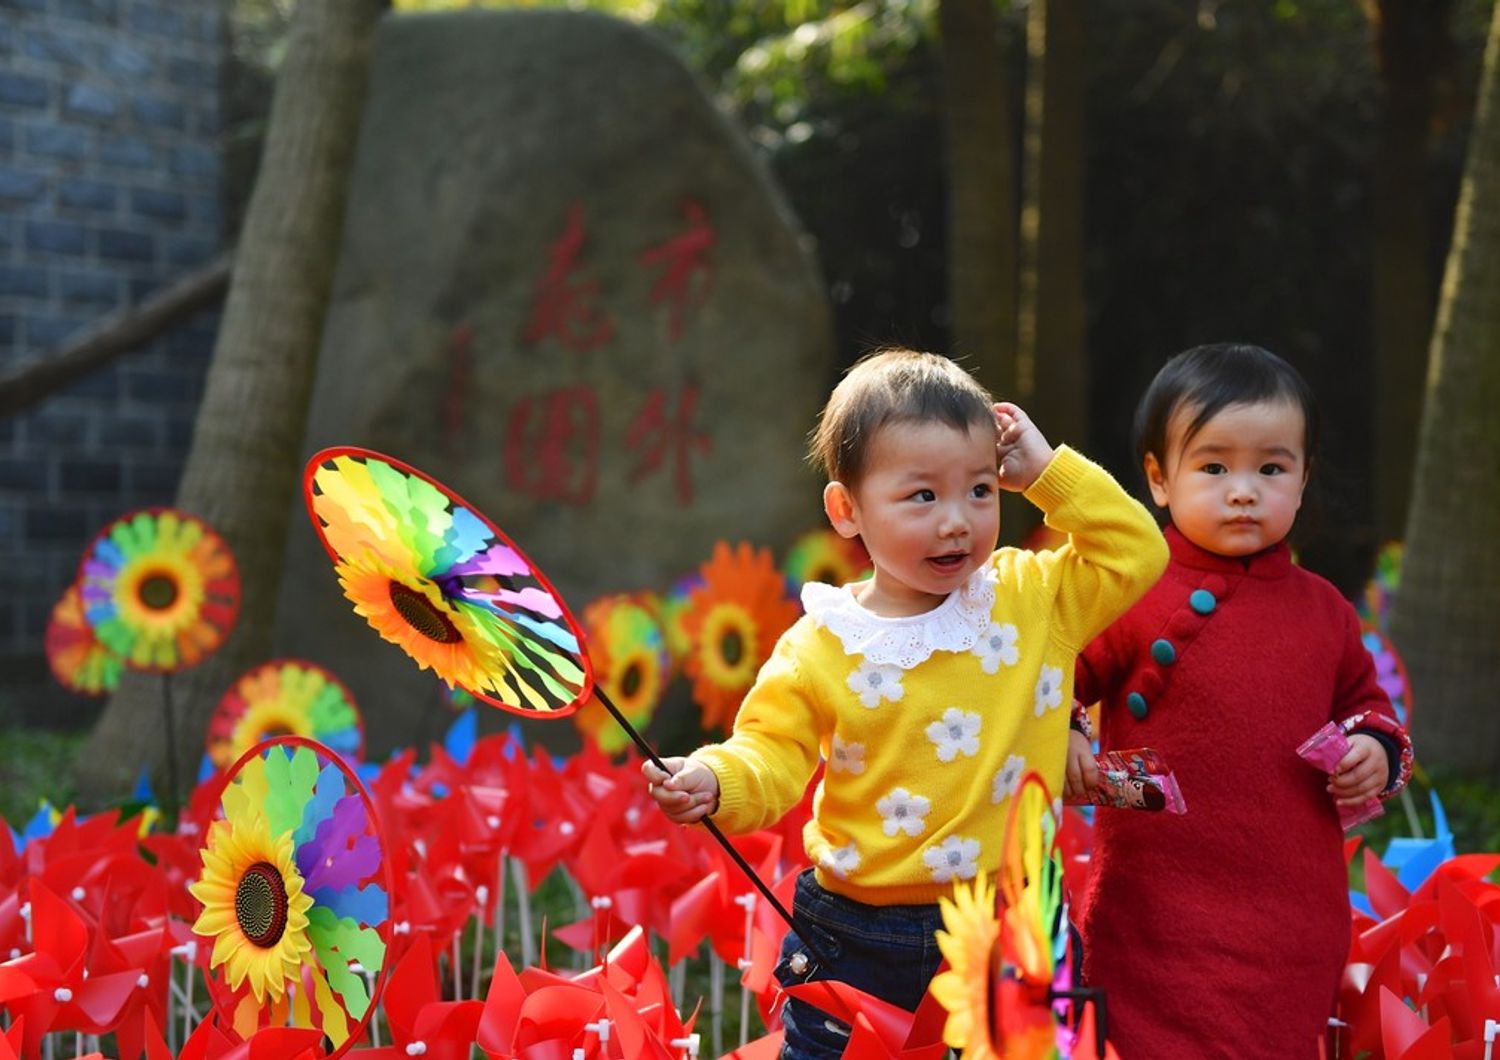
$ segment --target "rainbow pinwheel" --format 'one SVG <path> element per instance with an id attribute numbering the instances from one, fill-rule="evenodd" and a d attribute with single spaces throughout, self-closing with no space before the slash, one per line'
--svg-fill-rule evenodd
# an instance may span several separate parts
<path id="1" fill-rule="evenodd" d="M 671 676 L 671 660 L 660 625 L 647 601 L 627 593 L 601 597 L 584 609 L 584 621 L 596 669 L 596 680 L 630 722 L 638 729 L 645 727 L 662 697 Z M 583 710 L 573 714 L 576 727 L 608 754 L 618 753 L 629 743 L 628 735 L 601 710 Z"/>
<path id="2" fill-rule="evenodd" d="M 1365 628 L 1361 634 L 1362 643 L 1374 662 L 1378 684 L 1390 699 L 1399 723 L 1409 728 L 1411 724 L 1410 716 L 1411 706 L 1409 681 L 1404 663 L 1389 637 L 1378 628 Z"/>
<path id="3" fill-rule="evenodd" d="M 404 464 L 369 450 L 343 447 L 321 451 L 310 460 L 304 476 L 304 494 L 309 514 L 334 565 L 347 599 L 383 638 L 403 648 L 419 665 L 488 702 L 519 713 L 562 715 L 574 711 L 592 687 L 593 675 L 575 620 L 545 577 L 501 531 L 455 494 Z"/>
<path id="4" fill-rule="evenodd" d="M 791 544 L 783 563 L 783 570 L 792 589 L 797 592 L 806 582 L 819 582 L 835 585 L 841 585 L 857 580 L 870 569 L 869 555 L 859 539 L 846 539 L 831 529 L 824 528 L 805 532 Z"/>
<path id="5" fill-rule="evenodd" d="M 175 509 L 156 508 L 127 513 L 104 528 L 87 547 L 80 569 L 79 582 L 84 613 L 98 640 L 135 669 L 168 673 L 195 664 L 219 647 L 232 629 L 238 613 L 240 594 L 239 575 L 232 553 L 221 537 L 198 518 Z"/>
<path id="6" fill-rule="evenodd" d="M 1404 544 L 1397 539 L 1384 543 L 1376 554 L 1373 571 L 1356 603 L 1356 607 L 1366 625 L 1388 633 L 1393 598 L 1399 586 L 1404 555 Z"/>
<path id="7" fill-rule="evenodd" d="M 1075 989 L 1068 945 L 1068 914 L 1062 860 L 1058 847 L 1060 805 L 1055 804 L 1038 774 L 1027 772 L 1011 801 L 996 889 L 981 876 L 970 885 L 958 886 L 953 900 L 940 900 L 946 930 L 938 933 L 939 945 L 951 968 L 935 977 L 931 991 L 949 1012 L 943 1040 L 963 1049 L 966 1060 L 1047 1060 L 1101 1055 L 1091 1040 L 1092 1022 L 1085 1016 L 1076 1032 L 1065 1018 L 1070 1002 L 1089 993 Z"/>
<path id="8" fill-rule="evenodd" d="M 347 687 L 332 673 L 314 663 L 295 659 L 279 659 L 259 665 L 241 676 L 222 697 L 209 723 L 206 751 L 215 768 L 225 769 L 253 746 L 277 735 L 295 735 L 311 738 L 350 761 L 358 761 L 363 747 L 363 728 L 360 713 Z"/>
<path id="9" fill-rule="evenodd" d="M 203 906 L 192 929 L 212 947 L 208 968 L 216 1009 L 224 1025 L 246 1040 L 263 1027 L 288 1025 L 321 1030 L 339 1053 L 358 1040 L 374 1012 L 384 980 L 389 929 L 390 866 L 383 855 L 385 847 L 370 797 L 350 767 L 331 751 L 301 737 L 285 736 L 265 742 L 244 755 L 222 779 L 217 802 L 223 816 L 211 822 L 201 851 L 202 875 L 188 890 Z"/>
<path id="10" fill-rule="evenodd" d="M 68 588 L 52 610 L 45 635 L 45 649 L 49 665 L 56 679 L 68 690 L 88 695 L 101 695 L 112 691 L 118 684 L 124 664 L 122 658 L 98 639 L 85 617 L 79 587 L 75 584 Z"/>

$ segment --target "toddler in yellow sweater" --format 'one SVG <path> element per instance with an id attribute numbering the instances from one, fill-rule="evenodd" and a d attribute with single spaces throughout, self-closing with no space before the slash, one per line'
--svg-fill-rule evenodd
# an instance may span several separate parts
<path id="1" fill-rule="evenodd" d="M 823 507 L 837 533 L 862 539 L 874 565 L 872 578 L 843 587 L 812 583 L 803 588 L 804 617 L 783 635 L 742 705 L 728 741 L 642 768 L 653 797 L 671 820 L 687 824 L 710 814 L 724 832 L 751 832 L 774 822 L 798 802 L 820 759 L 828 763 L 803 840 L 813 866 L 798 882 L 793 917 L 835 967 L 819 968 L 795 931 L 788 934 L 777 973 L 783 983 L 833 977 L 914 1010 L 941 960 L 933 935 L 941 923 L 936 903 L 955 883 L 997 869 L 1009 798 L 1026 770 L 1036 770 L 1055 792 L 1063 781 L 1075 656 L 1154 583 L 1168 558 L 1153 518 L 1105 472 L 1065 446 L 1054 449 L 1019 406 L 997 402 L 952 360 L 898 349 L 865 357 L 836 386 L 812 435 L 812 454 L 828 475 Z M 784 1060 L 838 1057 L 847 1041 L 848 1026 L 793 999 L 783 1008 Z M 1069 541 L 1054 551 L 998 549 L 999 489 L 1022 492 Z"/>

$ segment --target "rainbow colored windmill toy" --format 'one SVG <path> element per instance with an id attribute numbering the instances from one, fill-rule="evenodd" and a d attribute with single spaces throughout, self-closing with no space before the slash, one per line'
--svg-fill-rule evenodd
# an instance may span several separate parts
<path id="1" fill-rule="evenodd" d="M 79 588 L 75 583 L 67 589 L 52 610 L 45 635 L 45 650 L 49 665 L 56 679 L 68 690 L 87 695 L 104 695 L 118 686 L 124 661 L 98 639 L 85 617 Z"/>
<path id="2" fill-rule="evenodd" d="M 329 671 L 313 663 L 297 659 L 279 659 L 259 665 L 241 676 L 222 697 L 208 725 L 206 754 L 217 769 L 225 769 L 256 744 L 278 735 L 296 735 L 310 738 L 350 761 L 358 761 L 363 749 L 363 725 L 357 705 L 347 687 Z"/>
<path id="3" fill-rule="evenodd" d="M 563 716 L 577 709 L 593 688 L 593 674 L 576 621 L 552 586 L 506 535 L 454 493 L 405 464 L 370 450 L 337 446 L 314 455 L 304 474 L 304 496 L 313 524 L 333 562 L 346 598 L 383 638 L 403 648 L 422 668 L 430 668 L 450 686 L 460 686 L 484 701 L 518 713 Z"/>
<path id="4" fill-rule="evenodd" d="M 203 905 L 192 929 L 211 948 L 206 970 L 220 1024 L 246 1040 L 262 1028 L 291 1026 L 317 1029 L 330 1040 L 336 1057 L 359 1039 L 376 1010 L 386 973 L 392 870 L 371 798 L 349 765 L 325 747 L 300 737 L 285 735 L 251 748 L 223 777 L 217 799 L 218 816 L 208 828 L 200 854 L 203 872 L 188 890 Z"/>
<path id="5" fill-rule="evenodd" d="M 199 518 L 171 508 L 151 508 L 127 513 L 102 529 L 85 551 L 78 578 L 84 614 L 99 641 L 134 669 L 169 673 L 195 664 L 222 645 L 237 620 L 241 587 L 234 558 L 225 541 Z"/>

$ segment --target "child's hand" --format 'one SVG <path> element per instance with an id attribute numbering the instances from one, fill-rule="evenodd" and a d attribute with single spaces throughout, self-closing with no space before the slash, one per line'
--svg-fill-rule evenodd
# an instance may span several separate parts
<path id="1" fill-rule="evenodd" d="M 1379 794 L 1385 787 L 1389 774 L 1388 758 L 1383 746 L 1371 736 L 1354 732 L 1348 738 L 1350 749 L 1338 763 L 1327 787 L 1339 805 L 1358 805 Z"/>
<path id="2" fill-rule="evenodd" d="M 1065 800 L 1086 799 L 1097 784 L 1099 779 L 1097 764 L 1093 753 L 1091 741 L 1083 733 L 1070 728 L 1063 795 Z"/>
<path id="3" fill-rule="evenodd" d="M 650 761 L 643 762 L 642 772 L 648 784 L 648 791 L 670 821 L 681 824 L 693 823 L 717 810 L 719 788 L 717 777 L 709 767 L 700 762 L 683 757 L 673 757 L 661 760 L 670 772 L 665 772 Z"/>
<path id="4" fill-rule="evenodd" d="M 1054 451 L 1040 431 L 1023 410 L 1013 404 L 1003 402 L 993 405 L 997 431 L 997 452 L 1000 487 L 1009 491 L 1020 492 L 1029 488 L 1053 459 Z"/>

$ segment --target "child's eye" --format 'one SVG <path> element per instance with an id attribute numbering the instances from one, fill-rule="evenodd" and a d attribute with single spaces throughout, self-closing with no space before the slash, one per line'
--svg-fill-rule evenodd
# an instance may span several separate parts
<path id="1" fill-rule="evenodd" d="M 1211 475 L 1221 475 L 1226 473 L 1227 469 L 1222 463 L 1211 462 L 1204 465 L 1201 470 L 1205 473 Z"/>
<path id="2" fill-rule="evenodd" d="M 1261 467 L 1260 473 L 1267 476 L 1275 476 L 1284 474 L 1286 469 L 1282 466 L 1278 464 L 1266 464 Z"/>
<path id="3" fill-rule="evenodd" d="M 987 483 L 980 483 L 973 486 L 972 495 L 976 498 L 983 499 L 989 497 L 993 491 L 992 487 Z"/>
<path id="4" fill-rule="evenodd" d="M 935 502 L 935 493 L 929 489 L 922 489 L 916 491 L 911 495 L 911 499 L 926 503 Z"/>

